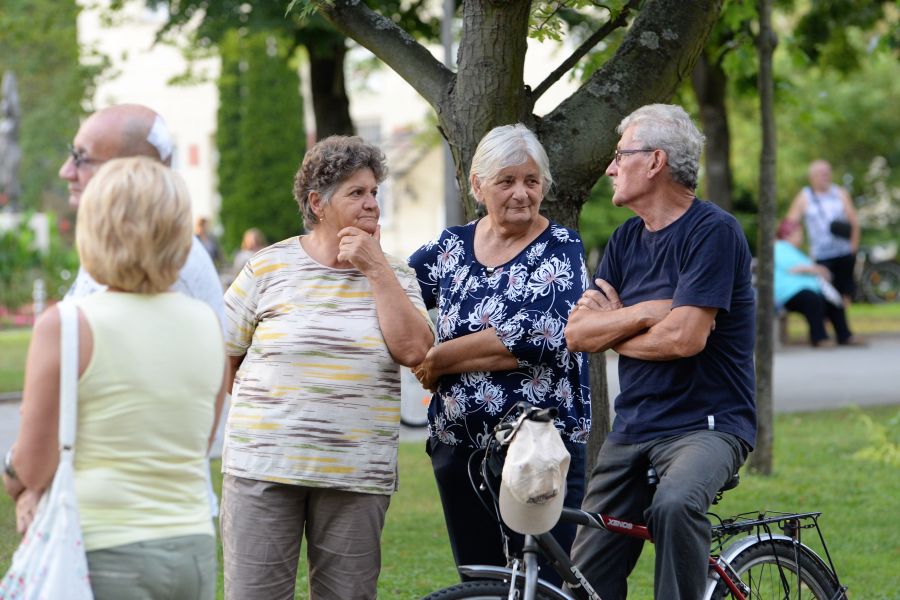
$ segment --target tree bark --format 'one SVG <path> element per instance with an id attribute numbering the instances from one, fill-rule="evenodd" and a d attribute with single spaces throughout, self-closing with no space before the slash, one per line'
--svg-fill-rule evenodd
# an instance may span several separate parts
<path id="1" fill-rule="evenodd" d="M 760 192 L 757 258 L 757 288 L 758 292 L 756 362 L 757 442 L 755 450 L 750 459 L 750 469 L 764 474 L 771 474 L 773 465 L 773 404 L 772 391 L 774 294 L 773 289 L 774 257 L 774 238 L 776 203 L 776 134 L 774 108 L 774 92 L 772 58 L 776 42 L 775 35 L 771 28 L 771 0 L 758 0 L 760 28 L 757 42 L 759 61 L 758 87 L 759 91 L 762 141 L 759 187 Z"/>
<path id="2" fill-rule="evenodd" d="M 436 105 L 441 130 L 448 142 L 457 167 L 457 179 L 466 217 L 471 220 L 476 214 L 475 202 L 469 192 L 468 175 L 474 150 L 482 137 L 492 128 L 498 125 L 530 121 L 530 115 L 525 114 L 524 64 L 527 47 L 527 31 L 531 4 L 521 0 L 503 3 L 486 0 L 468 0 L 463 4 L 461 42 L 458 54 L 458 70 L 454 83 Z"/>
<path id="3" fill-rule="evenodd" d="M 692 85 L 698 102 L 702 129 L 706 137 L 705 158 L 705 197 L 729 212 L 732 207 L 732 173 L 730 167 L 730 136 L 727 115 L 726 97 L 727 89 L 727 77 L 720 63 L 711 61 L 705 52 L 700 55 L 692 75 Z"/>
<path id="4" fill-rule="evenodd" d="M 611 419 L 609 407 L 608 382 L 606 368 L 607 364 L 605 353 L 592 353 L 590 357 L 590 367 L 589 374 L 591 383 L 592 403 L 592 421 L 591 434 L 588 441 L 585 466 L 587 479 L 589 478 L 595 464 L 598 453 L 608 433 L 611 429 Z"/>
<path id="5" fill-rule="evenodd" d="M 346 55 L 346 45 L 344 36 L 336 35 L 324 48 L 321 42 L 306 44 L 310 62 L 310 80 L 316 128 L 316 139 L 322 139 L 331 135 L 353 135 L 355 131 L 349 110 L 349 101 L 345 86 L 344 63 Z"/>

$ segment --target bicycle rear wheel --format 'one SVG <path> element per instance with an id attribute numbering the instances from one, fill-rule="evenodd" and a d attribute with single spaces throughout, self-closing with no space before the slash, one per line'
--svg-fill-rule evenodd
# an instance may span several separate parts
<path id="1" fill-rule="evenodd" d="M 826 569 L 813 553 L 804 546 L 796 546 L 785 540 L 761 540 L 738 554 L 731 562 L 731 566 L 750 590 L 747 600 L 845 600 L 846 596 L 830 571 Z M 712 595 L 713 600 L 729 599 L 733 597 L 724 582 L 719 582 Z"/>
<path id="2" fill-rule="evenodd" d="M 501 581 L 489 581 L 474 581 L 458 584 L 429 594 L 422 600 L 508 600 L 510 583 Z M 552 598 L 538 590 L 535 600 L 552 600 Z"/>
<path id="3" fill-rule="evenodd" d="M 866 268 L 861 281 L 863 296 L 870 303 L 900 302 L 900 264 L 886 262 L 872 265 Z"/>

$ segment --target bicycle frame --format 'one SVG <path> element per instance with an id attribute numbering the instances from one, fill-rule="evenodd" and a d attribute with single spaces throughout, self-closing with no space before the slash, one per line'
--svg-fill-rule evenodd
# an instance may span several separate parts
<path id="1" fill-rule="evenodd" d="M 787 542 L 812 565 L 812 572 L 820 570 L 839 591 L 843 599 L 847 587 L 841 586 L 818 522 L 819 512 L 801 513 L 762 512 L 742 514 L 723 520 L 713 513 L 708 515 L 718 523 L 712 527 L 713 544 L 708 560 L 708 581 L 703 600 L 709 600 L 722 583 L 736 600 L 747 600 L 751 591 L 734 570 L 741 568 L 739 556 L 755 545 L 771 543 L 774 561 L 787 592 L 787 582 L 775 545 Z M 510 583 L 510 598 L 514 598 L 515 589 L 524 589 L 524 599 L 534 599 L 538 591 L 555 600 L 603 600 L 550 532 L 525 536 L 521 560 L 507 554 L 511 566 L 479 565 L 460 565 L 459 573 L 474 579 L 502 580 Z M 564 507 L 559 521 L 653 542 L 647 526 L 603 514 Z M 499 436 L 487 446 L 481 467 L 483 480 L 482 489 L 487 489 L 496 503 L 497 495 L 494 486 L 498 484 L 499 466 L 493 453 L 503 445 L 504 438 Z M 548 564 L 564 581 L 566 590 L 539 579 L 537 557 L 544 556 Z M 823 560 L 814 550 L 802 543 L 801 534 L 803 529 L 815 529 L 827 560 Z M 715 504 L 724 491 L 738 485 L 736 476 L 718 492 Z M 514 424 L 505 428 L 514 430 L 531 412 L 523 411 Z M 772 533 L 773 527 L 781 528 L 783 534 Z M 801 562 L 797 559 L 797 568 L 802 572 Z M 656 473 L 651 468 L 648 478 Z M 757 518 L 745 518 L 752 514 Z"/>
<path id="2" fill-rule="evenodd" d="M 536 590 L 555 600 L 603 600 L 548 531 L 538 535 L 526 535 L 523 548 L 524 574 L 519 560 L 514 560 L 511 568 L 489 565 L 465 565 L 458 567 L 461 574 L 474 578 L 501 580 L 524 586 L 524 598 L 534 598 Z M 716 538 L 722 540 L 717 547 L 717 552 L 727 545 L 720 554 L 711 554 L 709 558 L 710 576 L 703 598 L 710 599 L 720 581 L 728 588 L 735 600 L 746 600 L 749 592 L 731 568 L 732 561 L 742 552 L 751 546 L 769 541 L 785 541 L 800 546 L 800 531 L 804 528 L 815 528 L 825 551 L 826 561 L 807 546 L 802 546 L 807 553 L 838 579 L 817 521 L 819 513 L 778 513 L 773 516 L 760 515 L 755 519 L 725 521 L 715 526 Z M 648 527 L 599 513 L 593 513 L 565 507 L 560 520 L 594 528 L 602 528 L 617 534 L 652 542 Z M 553 569 L 569 587 L 567 591 L 537 578 L 537 554 L 542 554 Z M 772 532 L 771 525 L 777 525 L 791 535 L 785 535 Z M 802 520 L 809 520 L 813 524 L 803 525 Z M 736 537 L 744 533 L 749 535 Z"/>

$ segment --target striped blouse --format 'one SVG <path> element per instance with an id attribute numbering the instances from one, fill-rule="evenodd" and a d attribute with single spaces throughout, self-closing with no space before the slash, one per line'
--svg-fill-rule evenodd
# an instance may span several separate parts
<path id="1" fill-rule="evenodd" d="M 357 269 L 335 269 L 318 264 L 303 249 L 296 236 L 263 249 L 250 260 L 226 293 L 226 352 L 231 356 L 246 355 L 235 379 L 223 453 L 223 472 L 244 478 L 365 493 L 390 494 L 397 489 L 397 458 L 400 400 L 400 369 L 391 356 L 379 326 L 369 280 Z M 414 272 L 400 260 L 386 256 L 401 285 L 424 318 L 428 319 Z"/>

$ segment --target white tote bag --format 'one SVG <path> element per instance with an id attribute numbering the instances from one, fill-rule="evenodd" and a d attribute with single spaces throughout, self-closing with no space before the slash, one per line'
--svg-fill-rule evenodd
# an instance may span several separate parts
<path id="1" fill-rule="evenodd" d="M 76 308 L 71 302 L 60 302 L 59 307 L 61 327 L 60 407 L 59 428 L 60 459 L 53 481 L 40 500 L 35 517 L 14 555 L 10 569 L 0 583 L 0 600 L 93 600 L 75 490 L 73 459 L 77 413 L 78 348 L 78 320 Z"/>

